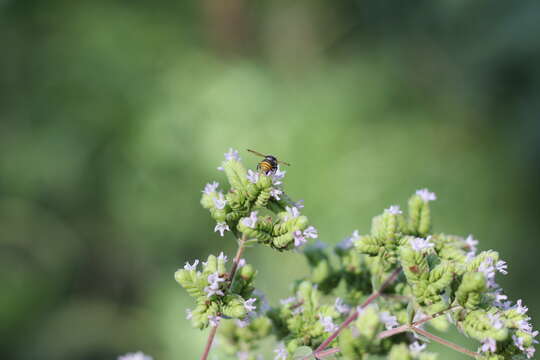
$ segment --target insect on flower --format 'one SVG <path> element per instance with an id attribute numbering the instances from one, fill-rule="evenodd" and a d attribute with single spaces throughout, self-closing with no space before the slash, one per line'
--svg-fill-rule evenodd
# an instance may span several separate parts
<path id="1" fill-rule="evenodd" d="M 257 166 L 257 170 L 261 171 L 266 175 L 277 172 L 278 164 L 280 164 L 290 166 L 290 164 L 286 162 L 278 160 L 277 158 L 272 155 L 265 155 L 256 151 L 248 149 L 246 150 L 256 155 L 264 158 Z"/>

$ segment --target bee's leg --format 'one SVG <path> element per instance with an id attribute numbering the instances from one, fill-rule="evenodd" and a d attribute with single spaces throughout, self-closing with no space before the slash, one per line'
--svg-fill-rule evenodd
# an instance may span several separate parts
<path id="1" fill-rule="evenodd" d="M 260 163 L 258 163 L 256 168 L 258 172 L 259 171 L 261 170 L 261 168 Z"/>

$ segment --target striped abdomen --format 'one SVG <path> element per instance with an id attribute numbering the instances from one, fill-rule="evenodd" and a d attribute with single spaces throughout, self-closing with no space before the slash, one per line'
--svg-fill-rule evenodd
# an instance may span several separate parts
<path id="1" fill-rule="evenodd" d="M 261 161 L 258 166 L 261 171 L 266 174 L 267 174 L 274 171 L 276 166 L 274 163 L 266 159 L 262 161 Z"/>

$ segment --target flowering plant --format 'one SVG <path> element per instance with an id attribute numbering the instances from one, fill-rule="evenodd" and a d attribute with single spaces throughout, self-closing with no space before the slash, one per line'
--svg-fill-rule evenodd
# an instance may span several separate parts
<path id="1" fill-rule="evenodd" d="M 432 231 L 430 202 L 436 200 L 436 195 L 426 189 L 419 190 L 409 199 L 407 215 L 395 204 L 373 219 L 370 234 L 360 235 L 358 231 L 334 247 L 307 241 L 318 238 L 318 232 L 300 212 L 303 207 L 303 202 L 293 202 L 283 189 L 284 171 L 278 169 L 268 173 L 245 170 L 237 151 L 230 149 L 219 169 L 225 172 L 230 188 L 224 195 L 217 182 L 208 183 L 203 191 L 201 202 L 216 222 L 215 230 L 221 237 L 230 232 L 238 241 L 238 250 L 227 270 L 228 257 L 221 253 L 217 256 L 211 255 L 199 266 L 199 259 L 174 273 L 176 280 L 195 299 L 195 308 L 186 312 L 194 327 L 202 329 L 210 326 L 209 337 L 201 359 L 207 359 L 218 328 L 223 339 L 221 348 L 225 354 L 241 359 L 259 359 L 257 352 L 260 340 L 274 335 L 278 343 L 275 352 L 275 360 L 336 358 L 367 359 L 369 355 L 385 356 L 392 360 L 433 360 L 436 354 L 425 351 L 425 341 L 435 341 L 473 358 L 491 360 L 532 358 L 538 332 L 533 330 L 527 310 L 520 299 L 514 305 L 495 281 L 496 273 L 507 274 L 507 265 L 494 250 L 477 252 L 478 241 L 471 236 L 461 237 Z M 294 283 L 292 296 L 271 307 L 262 293 L 255 288 L 256 268 L 241 257 L 247 244 L 262 244 L 280 252 L 294 250 L 302 252 L 310 266 L 310 274 Z M 466 336 L 476 339 L 480 343 L 477 351 L 469 350 L 435 335 L 423 327 L 428 324 L 441 332 L 453 325 Z"/>

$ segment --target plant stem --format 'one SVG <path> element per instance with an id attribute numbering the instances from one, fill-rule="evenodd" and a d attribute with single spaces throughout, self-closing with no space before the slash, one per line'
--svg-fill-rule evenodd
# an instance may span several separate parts
<path id="1" fill-rule="evenodd" d="M 232 285 L 238 268 L 238 264 L 243 253 L 245 246 L 244 247 L 247 237 L 244 233 L 238 241 L 238 248 L 235 257 L 234 257 L 232 266 L 228 276 L 229 283 L 226 289 L 228 291 Z M 200 360 L 207 360 L 208 356 L 214 340 L 217 330 L 219 326 L 219 322 L 217 325 L 212 327 L 210 331 L 204 351 L 203 355 L 201 356 Z"/>
<path id="2" fill-rule="evenodd" d="M 424 330 L 416 327 L 411 327 L 411 330 L 423 336 L 450 348 L 464 354 L 474 358 L 476 358 L 480 355 L 478 353 L 471 351 L 462 347 L 458 345 L 441 338 Z"/>
<path id="3" fill-rule="evenodd" d="M 403 332 L 410 331 L 412 327 L 416 327 L 447 313 L 448 312 L 460 308 L 460 306 L 454 306 L 429 316 L 427 316 L 417 321 L 410 324 L 406 324 L 395 328 L 384 331 L 378 334 L 378 339 L 383 339 Z"/>
<path id="4" fill-rule="evenodd" d="M 218 325 L 211 327 L 211 328 L 207 341 L 204 351 L 203 355 L 201 356 L 201 360 L 206 360 L 208 357 L 210 350 L 212 346 L 213 341 L 217 331 L 219 324 Z"/>
<path id="5" fill-rule="evenodd" d="M 312 354 L 317 358 L 339 334 L 342 330 L 349 326 L 358 316 L 358 310 L 355 309 L 343 323 L 339 327 L 334 333 L 329 336 Z M 397 268 L 389 277 L 380 287 L 377 291 L 371 294 L 360 306 L 361 310 L 367 306 L 381 295 L 382 291 L 392 283 L 397 277 L 401 272 L 401 268 Z"/>

